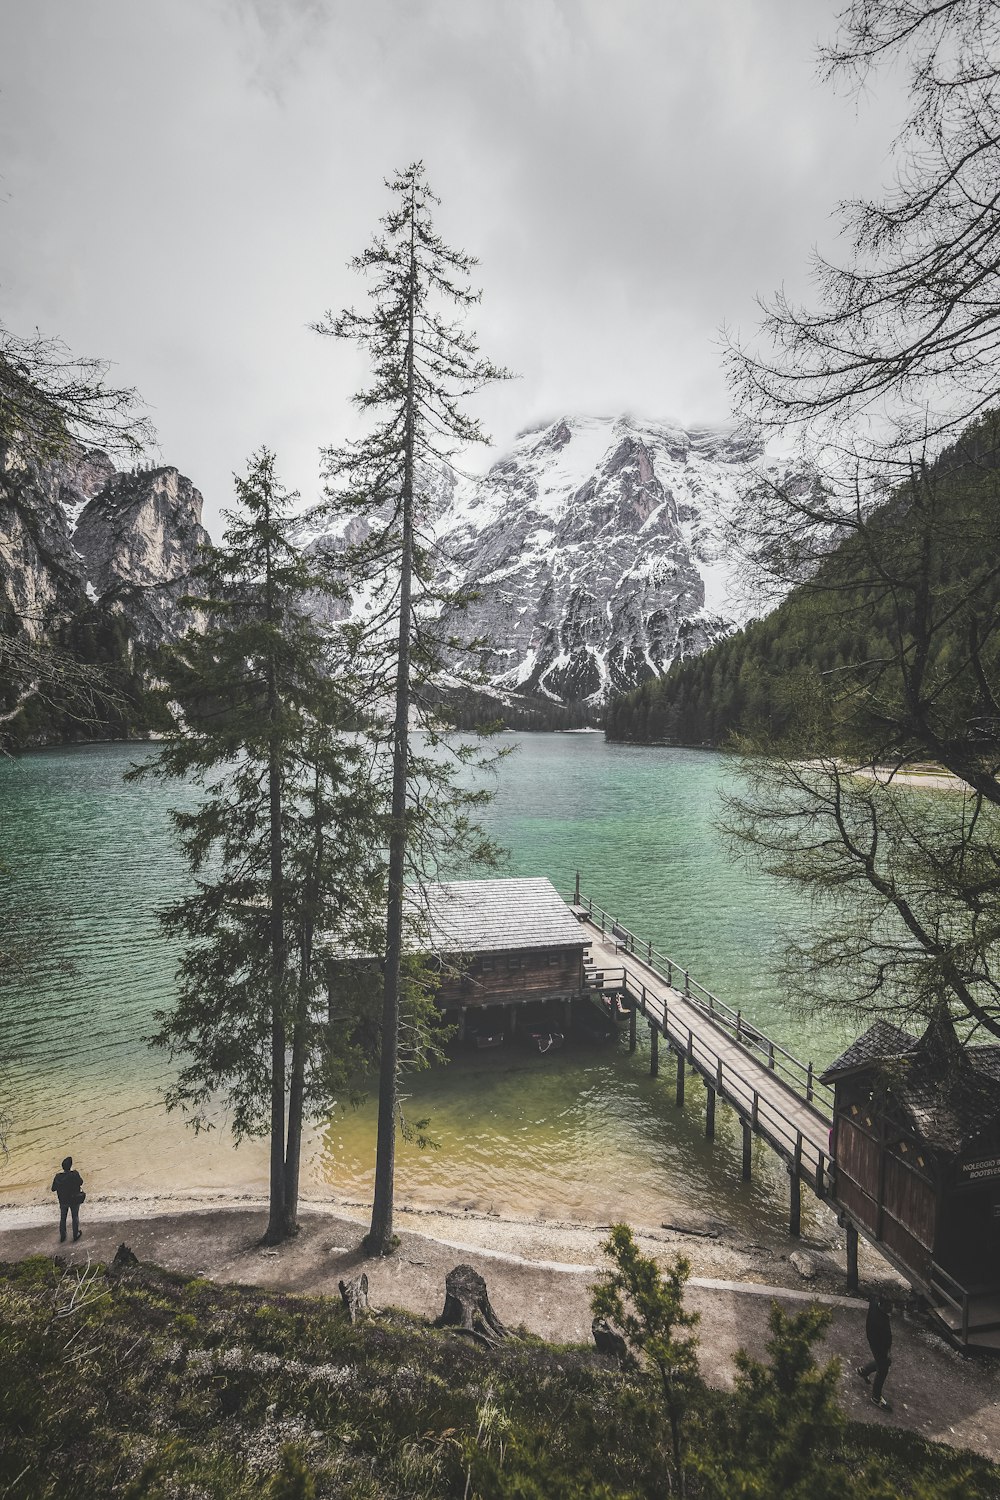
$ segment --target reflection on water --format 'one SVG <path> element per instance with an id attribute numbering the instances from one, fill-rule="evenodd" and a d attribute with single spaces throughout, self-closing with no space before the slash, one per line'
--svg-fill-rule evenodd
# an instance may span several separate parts
<path id="1" fill-rule="evenodd" d="M 156 1011 L 171 1004 L 177 951 L 158 932 L 155 912 L 184 889 L 185 873 L 171 836 L 168 809 L 191 797 L 184 788 L 123 784 L 122 774 L 142 747 L 96 746 L 44 751 L 0 764 L 3 897 L 18 938 L 18 965 L 3 997 L 3 1044 L 10 1049 L 16 1125 L 2 1182 L 5 1198 L 43 1197 L 56 1161 L 71 1150 L 88 1179 L 88 1190 L 157 1192 L 193 1188 L 263 1189 L 267 1152 L 260 1141 L 233 1150 L 225 1125 L 197 1137 L 159 1101 L 172 1064 L 144 1044 Z M 451 1066 L 408 1079 L 412 1117 L 429 1116 L 437 1150 L 402 1143 L 397 1161 L 402 1202 L 603 1221 L 622 1216 L 646 1225 L 686 1214 L 735 1221 L 756 1236 L 778 1232 L 786 1214 L 780 1168 L 763 1152 L 754 1184 L 740 1183 L 738 1124 L 720 1109 L 715 1144 L 705 1142 L 701 1088 L 690 1086 L 685 1110 L 675 1109 L 670 1078 L 649 1079 L 648 1054 L 573 1045 L 557 1055 L 459 1052 Z M 783 890 L 728 861 L 713 828 L 719 783 L 730 771 L 722 757 L 695 752 L 610 746 L 597 735 L 524 735 L 505 765 L 488 821 L 510 852 L 509 874 L 546 875 L 566 893 L 578 868 L 586 891 L 754 1020 L 818 1063 L 830 1059 L 844 1038 L 830 1023 L 799 1015 L 770 975 L 782 919 L 805 920 Z M 311 1132 L 304 1193 L 366 1198 L 371 1190 L 375 1107 L 338 1114 Z"/>

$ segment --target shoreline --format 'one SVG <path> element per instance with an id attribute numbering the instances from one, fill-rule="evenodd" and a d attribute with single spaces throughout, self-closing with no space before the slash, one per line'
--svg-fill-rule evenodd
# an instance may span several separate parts
<path id="1" fill-rule="evenodd" d="M 698 1282 L 778 1288 L 839 1298 L 847 1291 L 843 1238 L 831 1212 L 816 1234 L 768 1245 L 744 1238 L 711 1220 L 631 1226 L 643 1252 L 661 1259 L 684 1254 Z M 611 1223 L 509 1215 L 469 1208 L 460 1210 L 398 1202 L 394 1215 L 397 1230 L 447 1248 L 531 1268 L 567 1273 L 596 1272 L 602 1261 L 600 1247 Z M 182 1222 L 191 1215 L 210 1213 L 267 1213 L 267 1193 L 194 1189 L 165 1193 L 118 1193 L 89 1197 L 81 1215 L 83 1225 L 165 1218 Z M 55 1224 L 57 1215 L 52 1203 L 8 1201 L 0 1204 L 0 1260 L 4 1235 L 9 1232 L 43 1230 Z M 359 1245 L 372 1205 L 358 1198 L 300 1198 L 301 1216 L 357 1224 Z M 860 1252 L 861 1279 L 902 1298 L 908 1285 L 876 1251 L 862 1242 Z"/>

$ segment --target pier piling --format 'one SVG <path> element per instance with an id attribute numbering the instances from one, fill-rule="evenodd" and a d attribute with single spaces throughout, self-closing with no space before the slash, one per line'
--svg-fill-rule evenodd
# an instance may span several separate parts
<path id="1" fill-rule="evenodd" d="M 831 1165 L 828 1146 L 833 1098 L 811 1062 L 801 1061 L 747 1021 L 741 1010 L 733 1009 L 696 982 L 684 966 L 657 951 L 647 939 L 640 939 L 581 893 L 577 904 L 592 947 L 592 966 L 612 990 L 620 992 L 628 1009 L 629 1052 L 636 1052 L 639 1014 L 650 1027 L 650 1075 L 656 1077 L 672 1052 L 676 1063 L 676 1108 L 684 1108 L 687 1067 L 700 1076 L 705 1086 L 705 1137 L 715 1139 L 719 1099 L 732 1108 L 741 1123 L 741 1180 L 751 1182 L 755 1136 L 785 1161 L 789 1176 L 789 1232 L 794 1238 L 801 1235 L 801 1180 L 821 1197 L 829 1190 Z M 848 1231 L 848 1271 L 858 1243 Z"/>
<path id="2" fill-rule="evenodd" d="M 797 1169 L 793 1166 L 790 1170 L 790 1199 L 789 1232 L 792 1237 L 800 1237 L 801 1231 L 801 1180 Z"/>
<path id="3" fill-rule="evenodd" d="M 858 1232 L 850 1222 L 846 1226 L 847 1276 L 847 1289 L 853 1292 L 858 1290 L 859 1282 L 858 1259 Z"/>

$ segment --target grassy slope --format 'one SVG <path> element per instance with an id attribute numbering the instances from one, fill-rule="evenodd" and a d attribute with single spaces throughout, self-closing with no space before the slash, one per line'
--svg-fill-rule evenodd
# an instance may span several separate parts
<path id="1" fill-rule="evenodd" d="M 644 1376 L 607 1367 L 589 1348 L 558 1348 L 525 1338 L 491 1352 L 397 1312 L 351 1327 L 337 1300 L 285 1296 L 191 1280 L 144 1267 L 109 1279 L 99 1267 L 82 1280 L 43 1258 L 0 1269 L 0 1493 L 24 1500 L 102 1496 L 235 1500 L 283 1496 L 408 1497 L 519 1497 L 536 1500 L 663 1495 L 665 1426 Z M 888 1429 L 855 1426 L 827 1461 L 839 1495 L 875 1492 L 854 1486 L 865 1463 L 877 1452 L 886 1466 L 885 1497 L 946 1494 L 975 1500 L 1000 1493 L 1000 1468 Z M 690 1429 L 692 1453 L 712 1453 L 735 1473 L 739 1465 L 727 1396 L 698 1391 Z M 692 1477 L 690 1496 L 705 1492 Z"/>

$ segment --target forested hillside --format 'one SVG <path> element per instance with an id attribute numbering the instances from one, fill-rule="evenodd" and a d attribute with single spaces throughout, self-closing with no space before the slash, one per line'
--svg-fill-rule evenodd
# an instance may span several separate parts
<path id="1" fill-rule="evenodd" d="M 609 739 L 719 746 L 742 734 L 767 743 L 794 743 L 804 750 L 899 749 L 894 741 L 902 698 L 912 695 L 916 668 L 922 701 L 978 727 L 982 740 L 996 740 L 996 714 L 983 712 L 981 684 L 998 662 L 997 620 L 1000 603 L 1000 417 L 992 415 L 975 424 L 932 465 L 917 469 L 859 529 L 847 535 L 807 583 L 797 586 L 777 609 L 692 660 L 686 660 L 609 705 L 605 721 Z"/>

